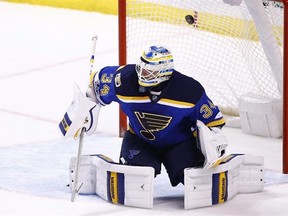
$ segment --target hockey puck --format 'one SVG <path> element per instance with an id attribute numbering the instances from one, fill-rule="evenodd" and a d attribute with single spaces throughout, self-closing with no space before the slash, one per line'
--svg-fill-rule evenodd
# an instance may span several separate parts
<path id="1" fill-rule="evenodd" d="M 186 22 L 191 25 L 195 22 L 193 21 L 195 21 L 193 16 L 191 15 L 186 15 L 185 18 Z"/>

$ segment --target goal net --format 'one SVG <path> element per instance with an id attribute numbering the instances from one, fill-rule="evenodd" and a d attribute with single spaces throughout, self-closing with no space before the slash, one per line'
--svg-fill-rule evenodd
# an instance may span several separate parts
<path id="1" fill-rule="evenodd" d="M 279 2 L 256 0 L 243 0 L 241 4 L 232 6 L 223 2 L 223 0 L 139 0 L 126 0 L 126 40 L 125 44 L 127 58 L 126 63 L 137 63 L 141 52 L 149 46 L 154 45 L 163 45 L 171 49 L 174 57 L 175 69 L 198 80 L 205 88 L 207 93 L 214 103 L 218 105 L 223 113 L 230 116 L 238 116 L 238 98 L 248 93 L 277 100 L 281 100 L 283 88 L 283 4 Z"/>

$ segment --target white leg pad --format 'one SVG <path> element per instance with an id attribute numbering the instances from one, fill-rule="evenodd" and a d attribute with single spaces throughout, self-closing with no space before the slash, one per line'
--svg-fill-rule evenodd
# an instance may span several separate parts
<path id="1" fill-rule="evenodd" d="M 115 163 L 108 158 L 102 155 L 94 155 L 92 156 L 82 156 L 79 177 L 79 185 L 83 184 L 80 190 L 79 194 L 96 194 L 105 200 L 115 204 L 120 204 L 130 206 L 146 208 L 153 208 L 153 191 L 154 169 L 151 167 L 129 166 Z M 76 159 L 72 158 L 70 162 L 70 173 L 75 169 L 75 163 Z M 70 185 L 73 184 L 74 173 L 70 174 Z"/>
<path id="2" fill-rule="evenodd" d="M 95 194 L 95 185 L 96 185 L 95 181 L 96 169 L 95 165 L 93 165 L 93 157 L 88 155 L 86 156 L 82 156 L 81 158 L 81 162 L 79 172 L 79 182 L 78 186 L 82 187 L 79 193 L 80 194 Z M 74 183 L 75 177 L 76 159 L 76 157 L 72 157 L 74 158 L 71 158 L 69 167 L 70 179 L 69 186 L 71 190 L 72 191 Z"/>
<path id="3" fill-rule="evenodd" d="M 237 154 L 233 154 L 226 156 L 222 163 L 217 167 L 208 169 L 190 168 L 186 168 L 184 172 L 185 176 L 185 192 L 184 205 L 185 209 L 190 209 L 209 206 L 226 202 L 235 196 L 239 193 L 251 193 L 263 191 L 264 185 L 264 160 L 262 157 L 249 155 Z"/>

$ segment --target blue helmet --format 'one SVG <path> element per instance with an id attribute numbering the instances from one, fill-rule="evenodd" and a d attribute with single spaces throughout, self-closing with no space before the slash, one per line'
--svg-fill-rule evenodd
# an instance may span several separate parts
<path id="1" fill-rule="evenodd" d="M 150 87 L 155 86 L 164 81 L 169 80 L 174 70 L 174 66 L 173 57 L 171 53 L 167 48 L 160 46 L 151 46 L 148 50 L 143 52 L 140 58 L 140 62 L 136 66 L 136 70 L 138 77 L 138 81 L 141 86 L 146 87 Z"/>

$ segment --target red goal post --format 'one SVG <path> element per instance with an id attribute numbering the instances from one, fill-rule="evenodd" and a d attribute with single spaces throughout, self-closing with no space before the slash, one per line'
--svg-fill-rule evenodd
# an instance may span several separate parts
<path id="1" fill-rule="evenodd" d="M 247 56 L 251 53 L 255 52 L 256 59 L 263 54 L 258 54 L 258 47 L 256 52 L 253 47 L 258 39 L 258 34 L 249 16 L 247 22 L 243 23 L 239 17 L 234 16 L 237 6 L 230 6 L 232 18 L 224 13 L 217 10 L 222 7 L 208 8 L 208 7 L 216 2 L 221 4 L 222 0 L 206 0 L 208 13 L 206 10 L 206 6 L 202 8 L 204 12 L 199 12 L 195 7 L 204 3 L 197 0 L 184 1 L 170 0 L 145 0 L 141 1 L 131 0 L 118 0 L 119 32 L 119 64 L 137 63 L 140 47 L 138 50 L 139 45 L 145 46 L 165 41 L 173 52 L 176 50 L 174 57 L 178 65 L 183 64 L 179 59 L 183 59 L 189 56 L 187 62 L 192 62 L 190 67 L 194 68 L 202 64 L 197 62 L 199 56 L 209 54 L 200 52 L 195 47 L 188 39 L 194 39 L 195 35 L 189 35 L 191 30 L 201 32 L 202 39 L 205 43 L 211 40 L 211 44 L 221 48 L 217 53 L 218 47 L 213 55 L 220 56 L 229 49 L 232 40 L 242 41 L 241 46 L 236 44 L 235 47 L 243 49 Z M 288 108 L 287 104 L 288 98 L 288 88 L 286 84 L 288 81 L 288 70 L 287 66 L 288 58 L 288 49 L 286 48 L 288 44 L 288 0 L 275 0 L 268 3 L 283 4 L 284 17 L 283 28 L 282 52 L 284 61 L 283 70 L 283 75 L 278 80 L 270 77 L 271 71 L 265 72 L 265 75 L 253 73 L 247 75 L 248 79 L 255 77 L 252 81 L 234 84 L 239 79 L 246 76 L 246 72 L 241 72 L 242 74 L 234 80 L 228 81 L 231 85 L 227 92 L 217 92 L 212 96 L 212 100 L 216 102 L 218 106 L 223 105 L 222 112 L 227 113 L 233 116 L 237 114 L 237 99 L 234 98 L 233 94 L 243 90 L 252 91 L 274 98 L 280 99 L 282 91 L 283 107 L 283 173 L 288 174 Z M 243 65 L 238 62 L 233 62 L 229 65 L 216 59 L 214 63 L 211 56 L 208 56 L 205 63 L 211 61 L 211 65 L 204 66 L 212 70 L 207 72 L 209 78 L 219 81 L 218 85 L 221 90 L 227 88 L 221 85 L 221 80 L 217 77 L 213 77 L 217 70 L 225 71 L 235 65 L 239 64 L 234 70 L 242 69 Z M 254 60 L 254 56 L 248 56 L 251 62 L 246 63 L 251 66 L 252 70 L 270 70 L 270 65 L 267 66 L 259 60 L 258 65 L 254 66 L 258 59 Z M 127 118 L 120 108 L 119 123 L 119 135 L 122 137 L 127 128 Z M 187 10 L 197 21 L 190 26 L 186 23 L 180 23 L 184 20 L 183 14 L 187 14 Z M 196 50 L 200 53 L 195 57 L 193 52 L 186 53 L 184 57 L 179 55 L 177 60 L 178 48 L 184 50 Z M 203 78 L 196 75 L 186 74 L 192 76 L 204 83 L 205 89 L 215 89 L 215 86 L 210 87 Z M 242 40 L 251 41 L 251 48 L 247 49 L 248 45 Z M 223 3 L 223 8 L 228 9 L 228 5 Z M 180 72 L 187 71 L 187 68 L 181 68 Z M 273 29 L 278 28 L 277 24 L 273 24 Z M 154 4 L 158 9 L 149 7 Z M 276 37 L 277 43 L 281 43 L 278 37 Z M 232 89 L 239 84 L 239 89 Z M 279 69 L 277 62 L 275 70 Z M 179 20 L 179 16 L 183 17 L 183 20 Z M 229 77 L 230 74 L 221 76 Z M 180 2 L 186 2 L 179 6 Z M 140 23 L 134 24 L 134 20 Z M 256 85 L 259 89 L 253 89 Z M 160 22 L 163 27 L 161 30 L 160 26 Z M 202 72 L 203 68 L 197 69 Z M 177 29 L 172 31 L 166 29 Z M 192 4 L 187 6 L 187 2 Z M 164 32 L 164 36 L 160 33 Z M 229 42 L 222 42 L 225 40 Z M 228 98 L 222 98 L 224 96 Z"/>
<path id="2" fill-rule="evenodd" d="M 283 0 L 284 10 L 284 39 L 283 60 L 284 64 L 283 71 L 283 99 L 283 173 L 288 174 L 288 104 L 287 106 L 288 98 L 288 85 L 287 87 L 288 81 L 288 48 L 287 50 L 288 44 L 288 0 Z"/>

